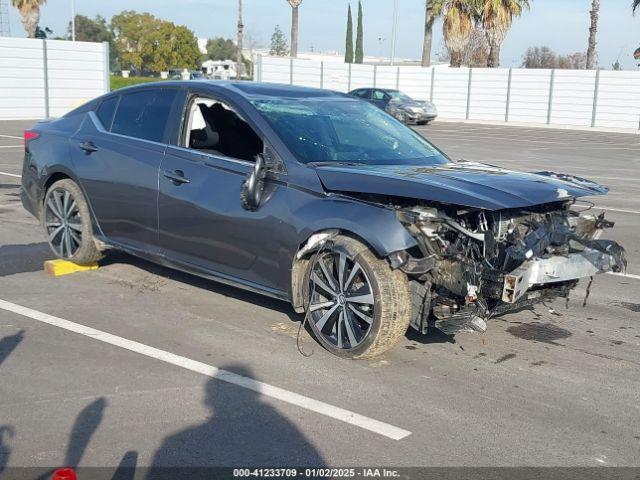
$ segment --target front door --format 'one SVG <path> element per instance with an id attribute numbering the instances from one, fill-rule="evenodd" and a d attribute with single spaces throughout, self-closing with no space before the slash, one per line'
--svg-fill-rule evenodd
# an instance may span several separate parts
<path id="1" fill-rule="evenodd" d="M 256 212 L 243 209 L 240 195 L 242 185 L 247 174 L 252 170 L 255 156 L 263 152 L 263 141 L 248 124 L 229 106 L 211 98 L 192 98 L 187 108 L 188 113 L 184 133 L 179 146 L 169 146 L 161 167 L 159 185 L 159 232 L 160 244 L 165 255 L 194 269 L 212 272 L 221 277 L 269 290 L 276 296 L 283 296 L 283 284 L 290 267 L 279 259 L 284 256 L 282 227 L 274 214 L 288 208 L 283 202 L 285 186 L 273 183 L 269 184 L 269 193 L 263 205 Z"/>

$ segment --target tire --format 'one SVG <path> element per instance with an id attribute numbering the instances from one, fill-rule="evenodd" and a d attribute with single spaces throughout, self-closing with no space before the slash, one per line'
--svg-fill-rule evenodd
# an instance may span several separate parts
<path id="1" fill-rule="evenodd" d="M 97 247 L 94 241 L 91 218 L 88 205 L 78 185 L 70 179 L 64 179 L 51 184 L 45 195 L 42 213 L 42 223 L 48 238 L 48 242 L 51 249 L 57 257 L 79 264 L 91 264 L 101 259 L 103 255 Z"/>
<path id="2" fill-rule="evenodd" d="M 387 262 L 376 257 L 364 244 L 350 237 L 338 236 L 310 261 L 305 276 L 305 295 L 310 327 L 319 343 L 330 352 L 340 357 L 354 359 L 366 359 L 378 356 L 394 347 L 406 332 L 410 321 L 410 292 L 405 274 L 398 270 L 392 270 Z"/>

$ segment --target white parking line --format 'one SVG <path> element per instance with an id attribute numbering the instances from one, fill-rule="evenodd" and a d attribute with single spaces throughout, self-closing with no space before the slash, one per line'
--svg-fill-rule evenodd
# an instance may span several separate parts
<path id="1" fill-rule="evenodd" d="M 24 148 L 24 145 L 9 145 L 7 146 L 0 146 L 0 148 Z"/>
<path id="2" fill-rule="evenodd" d="M 607 272 L 608 274 L 621 277 L 634 279 L 636 280 L 640 280 L 640 275 L 637 275 L 625 273 Z"/>
<path id="3" fill-rule="evenodd" d="M 30 318 L 34 320 L 66 330 L 158 360 L 213 378 L 257 392 L 261 394 L 341 421 L 395 440 L 400 440 L 408 436 L 411 432 L 377 420 L 292 392 L 197 361 L 114 335 L 22 306 L 5 301 L 0 299 L 0 309 Z"/>
<path id="4" fill-rule="evenodd" d="M 621 209 L 603 206 L 595 206 L 592 208 L 597 209 L 601 209 L 607 211 L 619 212 L 623 213 L 636 214 L 640 214 L 640 211 L 635 210 Z"/>
<path id="5" fill-rule="evenodd" d="M 5 172 L 0 172 L 0 175 L 8 176 L 10 177 L 21 178 L 21 175 L 13 174 Z"/>
<path id="6" fill-rule="evenodd" d="M 23 137 L 10 135 L 0 134 L 0 137 L 5 138 L 19 139 L 23 139 Z"/>

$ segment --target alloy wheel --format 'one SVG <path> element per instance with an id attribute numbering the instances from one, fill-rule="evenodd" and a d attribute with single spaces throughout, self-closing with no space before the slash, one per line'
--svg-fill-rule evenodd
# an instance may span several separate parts
<path id="1" fill-rule="evenodd" d="M 342 251 L 324 252 L 316 261 L 309 280 L 310 301 L 309 306 L 311 317 L 318 332 L 333 345 L 341 349 L 353 349 L 364 341 L 372 327 L 375 311 L 375 300 L 372 286 L 366 273 L 358 262 Z"/>
<path id="2" fill-rule="evenodd" d="M 82 245 L 82 234 L 83 230 L 79 207 L 72 194 L 66 190 L 61 188 L 57 188 L 50 192 L 47 198 L 45 206 L 45 225 L 48 235 L 48 240 L 55 253 L 63 258 L 69 258 L 73 257 Z"/>

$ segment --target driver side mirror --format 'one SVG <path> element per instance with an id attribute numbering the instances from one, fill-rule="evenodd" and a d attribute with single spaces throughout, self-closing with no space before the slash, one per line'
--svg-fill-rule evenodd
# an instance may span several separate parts
<path id="1" fill-rule="evenodd" d="M 256 211 L 259 207 L 263 196 L 264 188 L 264 180 L 266 176 L 266 165 L 264 157 L 261 153 L 255 156 L 255 162 L 253 170 L 248 174 L 242 185 L 240 195 L 243 208 L 250 211 Z"/>

